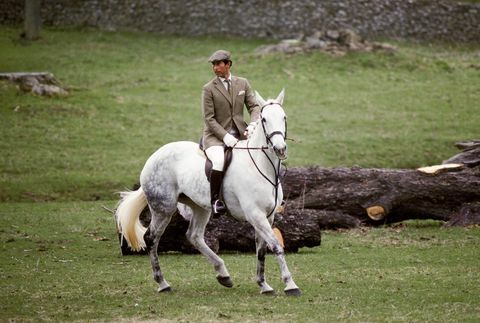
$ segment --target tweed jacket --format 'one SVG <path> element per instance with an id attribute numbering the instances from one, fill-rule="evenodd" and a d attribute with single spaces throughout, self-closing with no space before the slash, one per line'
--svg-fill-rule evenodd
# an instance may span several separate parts
<path id="1" fill-rule="evenodd" d="M 206 149 L 215 145 L 223 145 L 223 138 L 234 124 L 240 133 L 240 139 L 246 139 L 243 134 L 247 125 L 244 119 L 244 105 L 250 114 L 251 121 L 257 121 L 260 115 L 260 108 L 256 101 L 255 95 L 252 90 L 247 79 L 239 77 L 232 76 L 231 86 L 232 92 L 231 97 L 221 80 L 217 77 L 213 79 L 203 87 L 202 100 L 202 107 L 205 124 L 203 136 L 203 148 Z"/>

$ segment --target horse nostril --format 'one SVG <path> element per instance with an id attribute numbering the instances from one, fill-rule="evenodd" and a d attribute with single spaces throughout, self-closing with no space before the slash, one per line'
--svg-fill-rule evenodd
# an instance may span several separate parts
<path id="1" fill-rule="evenodd" d="M 286 147 L 282 147 L 284 148 L 276 148 L 274 149 L 276 153 L 279 158 L 284 159 L 286 158 Z"/>

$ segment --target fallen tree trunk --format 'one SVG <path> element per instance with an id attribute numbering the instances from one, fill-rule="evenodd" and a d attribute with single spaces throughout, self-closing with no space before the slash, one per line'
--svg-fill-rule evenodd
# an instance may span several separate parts
<path id="1" fill-rule="evenodd" d="M 287 200 L 286 212 L 296 214 L 309 209 L 314 215 L 316 211 L 335 210 L 341 212 L 334 220 L 339 221 L 343 218 L 355 217 L 359 222 L 351 222 L 353 227 L 360 224 L 377 225 L 396 222 L 411 219 L 428 219 L 441 220 L 447 222 L 458 213 L 467 205 L 480 202 L 480 178 L 479 170 L 462 167 L 435 174 L 431 174 L 418 170 L 399 170 L 344 168 L 327 169 L 318 167 L 311 168 L 295 168 L 290 170 L 284 181 L 284 189 Z"/>
<path id="2" fill-rule="evenodd" d="M 320 245 L 322 229 L 354 228 L 363 225 L 375 226 L 412 219 L 431 219 L 444 221 L 448 225 L 464 225 L 480 224 L 480 153 L 480 141 L 473 141 L 459 146 L 464 148 L 463 152 L 447 160 L 445 165 L 421 168 L 415 170 L 367 169 L 355 167 L 349 168 L 327 168 L 315 167 L 305 168 L 297 167 L 289 169 L 283 180 L 284 195 L 286 203 L 282 214 L 276 214 L 274 225 L 282 235 L 286 251 L 294 252 L 303 247 L 312 247 Z M 255 251 L 253 228 L 247 223 L 240 224 L 231 218 L 225 216 L 218 219 L 211 219 L 206 231 L 206 242 L 215 252 L 228 250 L 245 251 Z M 183 216 L 175 216 L 171 224 L 164 234 L 159 251 L 167 251 L 196 252 L 185 239 L 185 233 L 188 227 L 189 209 L 182 207 L 178 210 Z M 142 216 L 145 226 L 149 221 L 149 214 L 147 210 Z M 129 251 L 122 247 L 123 252 Z"/>
<path id="3" fill-rule="evenodd" d="M 54 76 L 54 75 L 48 72 L 17 72 L 15 73 L 0 73 L 0 80 L 7 80 L 16 83 L 21 91 L 26 92 L 30 92 L 37 95 L 44 96 L 64 96 L 69 94 L 65 89 L 61 87 L 59 83 Z"/>
<path id="4" fill-rule="evenodd" d="M 480 224 L 480 141 L 458 142 L 457 147 L 463 149 L 461 153 L 449 158 L 441 165 L 410 170 L 368 169 L 356 168 L 338 168 L 328 169 L 319 167 L 290 169 L 283 182 L 284 192 L 287 202 L 286 213 L 295 216 L 309 209 L 310 216 L 324 218 L 322 228 L 337 228 L 337 223 L 342 223 L 339 227 L 364 225 L 378 225 L 403 221 L 410 219 L 431 219 L 444 221 L 448 225 L 465 225 Z M 335 215 L 326 221 L 321 212 L 336 211 Z"/>

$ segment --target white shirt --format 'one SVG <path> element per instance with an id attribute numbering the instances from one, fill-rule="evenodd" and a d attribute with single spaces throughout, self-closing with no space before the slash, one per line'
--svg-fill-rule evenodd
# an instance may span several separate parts
<path id="1" fill-rule="evenodd" d="M 225 83 L 226 78 L 220 77 L 219 78 L 222 82 L 222 83 L 227 91 L 228 91 L 228 85 L 226 81 Z M 229 80 L 230 84 L 231 87 L 232 83 L 232 75 L 231 73 L 227 79 Z"/>

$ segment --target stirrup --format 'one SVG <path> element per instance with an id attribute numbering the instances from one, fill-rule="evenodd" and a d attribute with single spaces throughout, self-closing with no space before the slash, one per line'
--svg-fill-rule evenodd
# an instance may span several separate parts
<path id="1" fill-rule="evenodd" d="M 218 199 L 212 203 L 212 213 L 214 218 L 217 218 L 221 216 L 226 214 L 226 208 L 224 202 Z"/>

